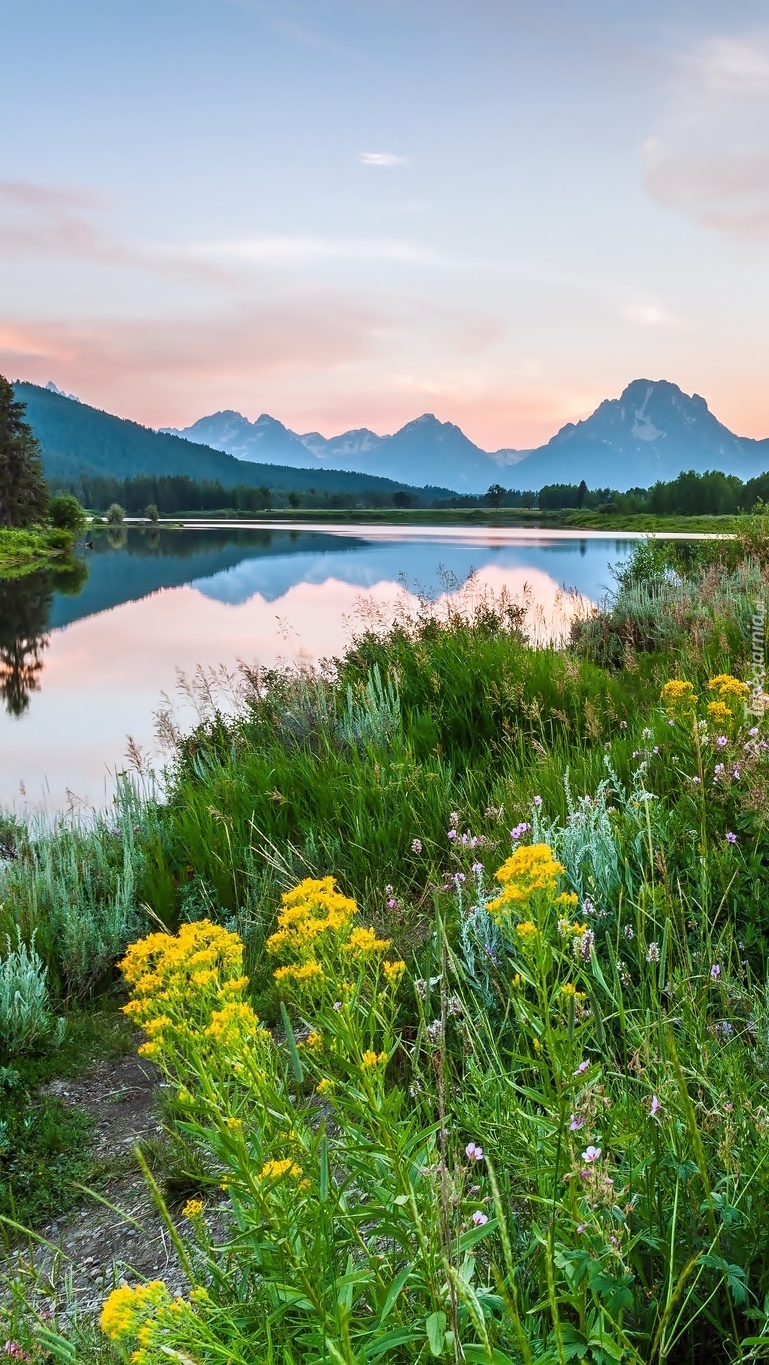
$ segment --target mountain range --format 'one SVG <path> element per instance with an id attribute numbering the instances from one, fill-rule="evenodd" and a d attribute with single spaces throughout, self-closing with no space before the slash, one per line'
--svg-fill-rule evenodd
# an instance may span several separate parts
<path id="1" fill-rule="evenodd" d="M 236 411 L 228 410 L 202 418 L 186 429 L 161 428 L 166 433 L 233 454 L 241 459 L 305 467 L 309 453 L 318 467 L 370 473 L 420 485 L 424 471 L 433 471 L 425 482 L 436 483 L 436 475 L 458 493 L 484 493 L 491 483 L 499 481 L 501 467 L 521 457 L 518 452 L 503 451 L 490 454 L 474 444 L 457 425 L 439 421 L 433 414 L 424 414 L 389 436 L 381 436 L 367 428 L 359 428 L 328 439 L 316 431 L 299 435 L 265 413 L 252 422 Z"/>
<path id="2" fill-rule="evenodd" d="M 182 475 L 232 488 L 240 484 L 284 490 L 313 488 L 332 493 L 380 494 L 388 501 L 396 490 L 408 490 L 422 503 L 451 498 L 452 493 L 484 493 L 492 483 L 533 492 L 548 484 L 575 484 L 584 479 L 589 487 L 625 490 L 675 478 L 682 470 L 719 470 L 747 479 L 769 469 L 769 439 L 740 438 L 715 418 L 703 397 L 687 394 L 670 381 L 638 379 L 629 384 L 618 398 L 604 401 L 584 420 L 564 426 L 548 442 L 535 450 L 503 449 L 488 453 L 473 443 L 459 427 L 427 413 L 387 436 L 362 427 L 328 439 L 317 432 L 296 433 L 266 413 L 253 422 L 233 410 L 213 414 L 182 430 L 167 428 L 157 431 L 100 411 L 59 390 L 52 381 L 45 387 L 18 381 L 14 389 L 41 444 L 46 476 L 57 484 L 74 482 L 79 476 L 103 474 L 120 480 L 141 475 Z"/>
<path id="3" fill-rule="evenodd" d="M 546 484 L 586 482 L 592 488 L 608 487 L 621 491 L 675 478 L 682 470 L 720 470 L 747 479 L 769 468 L 769 440 L 737 437 L 711 413 L 703 397 L 685 394 L 674 382 L 640 379 L 631 382 L 617 399 L 607 399 L 585 420 L 565 425 L 545 445 L 533 450 L 504 449 L 488 453 L 476 445 L 457 427 L 426 413 L 387 437 L 361 427 L 327 439 L 315 431 L 299 435 L 265 413 L 252 423 L 238 411 L 225 411 L 206 416 L 185 429 L 163 428 L 167 433 L 229 453 L 243 460 L 304 467 L 309 452 L 320 468 L 364 472 L 415 484 L 447 484 L 458 492 L 482 493 L 494 482 L 522 490 L 537 490 Z"/>
<path id="4" fill-rule="evenodd" d="M 304 461 L 273 459 L 281 448 L 274 444 L 269 447 L 270 457 L 264 463 L 239 459 L 225 451 L 154 430 L 98 410 L 56 389 L 52 383 L 44 387 L 24 382 L 14 384 L 15 397 L 26 405 L 26 416 L 41 446 L 44 472 L 53 485 L 76 484 L 79 478 L 103 475 L 120 480 L 143 475 L 170 476 L 179 475 L 206 482 L 217 482 L 228 488 L 263 485 L 279 490 L 316 488 L 320 492 L 380 495 L 387 503 L 398 490 L 407 491 L 418 501 L 428 502 L 451 497 L 453 489 L 443 483 L 416 490 L 412 481 L 391 480 L 373 471 L 340 470 L 324 466 L 294 437 Z M 291 440 L 287 438 L 286 447 L 290 451 Z"/>

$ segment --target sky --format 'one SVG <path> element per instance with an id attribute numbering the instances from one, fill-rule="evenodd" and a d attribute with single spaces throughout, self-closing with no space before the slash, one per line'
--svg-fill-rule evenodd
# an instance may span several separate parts
<path id="1" fill-rule="evenodd" d="M 425 411 L 457 424 L 484 449 L 533 448 L 638 377 L 668 379 L 704 396 L 718 417 L 740 435 L 769 436 L 769 390 L 765 376 L 769 283 L 769 20 L 765 0 L 646 0 L 641 6 L 598 0 L 69 0 L 0 0 L 4 65 L 0 101 L 0 373 L 56 385 L 93 405 L 153 426 L 182 426 L 219 409 L 272 414 L 296 431 L 332 435 L 361 425 L 389 433 Z"/>

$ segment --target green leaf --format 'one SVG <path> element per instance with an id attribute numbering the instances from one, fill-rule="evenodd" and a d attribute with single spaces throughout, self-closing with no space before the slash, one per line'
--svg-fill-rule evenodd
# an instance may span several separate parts
<path id="1" fill-rule="evenodd" d="M 383 1323 L 389 1315 L 412 1270 L 412 1265 L 410 1262 L 398 1275 L 392 1285 L 388 1293 L 379 1318 L 380 1323 Z"/>
<path id="2" fill-rule="evenodd" d="M 629 1285 L 629 1279 L 625 1277 L 614 1277 L 597 1267 L 589 1280 L 590 1289 L 603 1301 L 612 1317 L 616 1317 L 621 1310 L 633 1308 L 634 1297 Z"/>
<path id="3" fill-rule="evenodd" d="M 423 1339 L 420 1331 L 405 1325 L 381 1334 L 377 1333 L 376 1337 L 367 1345 L 367 1354 L 369 1359 L 373 1360 L 410 1343 L 415 1343 Z"/>
<path id="4" fill-rule="evenodd" d="M 445 1312 L 433 1312 L 426 1320 L 425 1325 L 426 1333 L 431 1354 L 435 1357 L 440 1357 L 443 1353 L 443 1345 L 447 1320 Z"/>
<path id="5" fill-rule="evenodd" d="M 472 1365 L 518 1365 L 510 1356 L 501 1351 L 494 1349 L 490 1357 L 486 1348 L 478 1343 L 469 1345 L 463 1344 L 464 1359 Z"/>
<path id="6" fill-rule="evenodd" d="M 302 1082 L 304 1073 L 302 1065 L 296 1045 L 291 1022 L 285 1004 L 281 999 L 280 1004 L 280 1011 L 293 1073 L 296 1080 Z"/>
<path id="7" fill-rule="evenodd" d="M 321 1138 L 319 1149 L 319 1199 L 322 1204 L 326 1202 L 328 1194 L 329 1174 L 328 1151 L 328 1144 L 325 1132 Z"/>

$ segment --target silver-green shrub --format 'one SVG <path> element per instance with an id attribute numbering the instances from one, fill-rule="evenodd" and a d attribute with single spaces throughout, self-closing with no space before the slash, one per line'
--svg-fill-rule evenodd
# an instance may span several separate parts
<path id="1" fill-rule="evenodd" d="M 46 978 L 46 969 L 32 942 L 27 946 L 18 933 L 16 944 L 6 935 L 6 952 L 0 963 L 0 1051 L 7 1058 L 32 1050 L 46 1042 L 59 1043 L 63 1031 L 63 1020 L 56 1020 L 51 1011 Z"/>
<path id="2" fill-rule="evenodd" d="M 385 747 L 393 741 L 401 730 L 401 707 L 397 683 L 389 678 L 383 679 L 376 663 L 371 670 L 361 696 L 356 698 L 351 687 L 348 687 L 345 710 L 337 728 L 337 737 L 350 748 L 367 747 Z"/>

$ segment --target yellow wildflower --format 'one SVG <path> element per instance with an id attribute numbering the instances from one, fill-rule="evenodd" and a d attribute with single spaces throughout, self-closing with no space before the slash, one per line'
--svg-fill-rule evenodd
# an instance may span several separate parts
<path id="1" fill-rule="evenodd" d="M 217 973 L 214 969 L 210 969 L 198 971 L 193 973 L 191 979 L 193 985 L 198 988 L 202 988 L 207 986 L 218 980 Z"/>
<path id="2" fill-rule="evenodd" d="M 572 982 L 565 982 L 560 988 L 560 994 L 567 998 L 572 997 L 577 1001 L 585 999 L 585 992 L 580 992 Z"/>
<path id="3" fill-rule="evenodd" d="M 374 953 L 387 951 L 391 945 L 391 940 L 378 939 L 373 930 L 367 927 L 361 927 L 354 930 L 347 941 L 343 946 L 343 951 L 348 952 L 355 957 L 365 957 Z"/>
<path id="4" fill-rule="evenodd" d="M 322 981 L 325 975 L 322 967 L 316 960 L 310 960 L 296 966 L 289 965 L 278 968 L 273 975 L 276 981 L 291 981 L 301 984 L 310 981 Z"/>
<path id="5" fill-rule="evenodd" d="M 228 992 L 242 992 L 249 985 L 249 978 L 246 976 L 241 976 L 224 982 L 222 986 L 222 990 Z"/>
<path id="6" fill-rule="evenodd" d="M 531 920 L 520 922 L 516 927 L 516 932 L 521 939 L 525 941 L 533 939 L 536 935 L 538 931 L 535 925 Z"/>
<path id="7" fill-rule="evenodd" d="M 708 715 L 715 723 L 725 723 L 732 718 L 733 713 L 725 703 L 721 700 L 708 703 L 707 708 Z"/>
<path id="8" fill-rule="evenodd" d="M 114 1341 L 137 1336 L 145 1320 L 157 1308 L 170 1304 L 171 1297 L 164 1281 L 158 1280 L 134 1287 L 122 1286 L 112 1291 L 103 1306 L 100 1318 L 100 1326 L 105 1335 Z"/>
<path id="9" fill-rule="evenodd" d="M 382 964 L 383 971 L 390 985 L 396 985 L 405 971 L 405 962 L 401 960 L 395 961 L 384 961 Z"/>
<path id="10" fill-rule="evenodd" d="M 182 1216 L 191 1221 L 202 1217 L 204 1205 L 201 1199 L 188 1199 L 182 1210 Z"/>
<path id="11" fill-rule="evenodd" d="M 212 1013 L 210 1022 L 205 1031 L 207 1036 L 223 1047 L 231 1048 L 242 1042 L 253 1041 L 263 1031 L 258 1028 L 258 1018 L 250 1005 L 242 1001 L 232 1001 Z"/>
<path id="12" fill-rule="evenodd" d="M 728 674 L 720 674 L 709 680 L 707 688 L 718 692 L 720 698 L 733 697 L 741 700 L 748 696 L 750 689 L 749 685 Z"/>
<path id="13" fill-rule="evenodd" d="M 318 1083 L 316 1090 L 318 1094 L 323 1095 L 329 1093 L 334 1087 L 334 1081 L 328 1077 L 323 1077 Z"/>
<path id="14" fill-rule="evenodd" d="M 321 936 L 346 929 L 357 912 L 356 902 L 336 891 L 333 877 L 321 879 L 306 879 L 282 896 L 277 931 L 267 940 L 268 952 L 277 953 L 287 949 L 298 955 Z"/>
<path id="15" fill-rule="evenodd" d="M 495 879 L 502 884 L 502 894 L 487 904 L 492 915 L 524 908 L 536 893 L 554 894 L 556 890 L 558 877 L 564 872 L 563 865 L 554 858 L 551 848 L 546 844 L 519 846 L 513 854 L 495 873 Z"/>
<path id="16" fill-rule="evenodd" d="M 296 1178 L 302 1176 L 302 1168 L 289 1158 L 281 1160 L 273 1160 L 265 1162 L 257 1178 L 264 1181 L 278 1181 L 286 1175 Z"/>
<path id="17" fill-rule="evenodd" d="M 367 1050 L 362 1054 L 361 1063 L 363 1069 L 367 1069 L 386 1064 L 389 1059 L 388 1053 L 383 1051 L 378 1054 L 372 1050 Z"/>
<path id="18" fill-rule="evenodd" d="M 678 705 L 685 706 L 695 705 L 697 699 L 692 683 L 681 679 L 673 679 L 666 682 L 662 688 L 661 697 L 665 705 L 669 709 Z"/>

